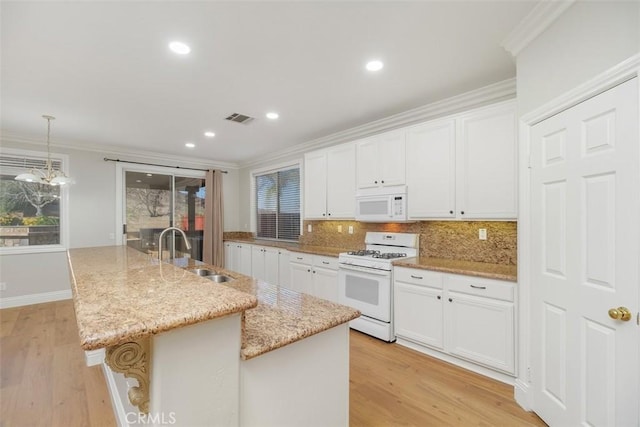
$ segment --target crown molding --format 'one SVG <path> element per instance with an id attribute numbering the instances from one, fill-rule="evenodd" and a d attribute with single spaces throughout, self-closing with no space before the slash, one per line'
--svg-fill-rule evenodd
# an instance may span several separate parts
<path id="1" fill-rule="evenodd" d="M 61 148 L 65 149 L 99 153 L 102 155 L 107 155 L 119 157 L 126 156 L 131 156 L 148 161 L 175 162 L 188 164 L 194 167 L 211 168 L 238 169 L 239 165 L 237 163 L 217 161 L 213 159 L 208 159 L 177 156 L 142 150 L 133 150 L 125 147 L 96 144 L 69 142 L 62 142 L 52 140 L 50 144 L 52 148 Z M 46 147 L 46 143 L 39 139 L 31 138 L 8 132 L 2 130 L 1 135 L 1 141 L 18 144 L 27 144 Z"/>
<path id="2" fill-rule="evenodd" d="M 306 152 L 366 137 L 423 122 L 470 109 L 516 97 L 516 79 L 512 78 L 503 81 L 419 107 L 381 119 L 377 120 L 323 137 L 302 143 L 279 151 L 270 156 L 240 163 L 240 167 L 245 168 L 277 161 L 297 155 L 301 156 Z"/>
<path id="3" fill-rule="evenodd" d="M 530 12 L 512 31 L 500 45 L 514 57 L 515 57 L 528 45 L 543 32 L 567 9 L 577 0 L 564 0 L 560 1 L 546 0 L 537 4 Z"/>

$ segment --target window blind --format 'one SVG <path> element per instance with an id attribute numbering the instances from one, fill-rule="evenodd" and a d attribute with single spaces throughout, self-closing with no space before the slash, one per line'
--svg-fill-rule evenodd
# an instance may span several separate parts
<path id="1" fill-rule="evenodd" d="M 256 176 L 257 220 L 257 237 L 285 240 L 297 240 L 300 232 L 300 173 L 299 168 L 291 168 Z"/>

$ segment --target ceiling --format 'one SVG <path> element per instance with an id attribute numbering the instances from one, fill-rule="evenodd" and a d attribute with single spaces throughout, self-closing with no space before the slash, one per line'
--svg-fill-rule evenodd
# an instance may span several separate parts
<path id="1" fill-rule="evenodd" d="M 1 2 L 1 126 L 4 137 L 43 141 L 47 132 L 43 113 L 57 116 L 52 125 L 52 143 L 76 146 L 108 146 L 114 150 L 131 150 L 241 164 L 279 152 L 302 143 L 515 76 L 515 62 L 500 44 L 536 3 L 528 1 L 476 1 L 277 2 L 195 2 L 187 1 L 95 2 L 91 1 Z M 179 40 L 191 46 L 191 53 L 180 57 L 168 49 L 169 41 Z M 256 117 L 248 126 L 224 120 L 233 112 Z M 366 71 L 364 65 L 369 59 L 381 59 L 385 65 L 377 74 Z M 269 110 L 280 113 L 278 121 L 264 118 Z M 217 133 L 213 139 L 202 135 L 207 130 Z M 196 148 L 185 148 L 186 141 L 196 144 Z"/>

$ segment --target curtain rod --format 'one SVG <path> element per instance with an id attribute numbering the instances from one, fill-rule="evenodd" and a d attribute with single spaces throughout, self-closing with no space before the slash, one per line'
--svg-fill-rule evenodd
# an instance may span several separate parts
<path id="1" fill-rule="evenodd" d="M 126 163 L 142 165 L 164 167 L 180 169 L 200 171 L 208 171 L 208 169 L 203 169 L 186 167 L 174 166 L 170 166 L 158 164 L 141 162 L 121 160 L 119 159 L 111 159 L 106 157 L 102 160 L 107 161 Z M 224 170 L 213 170 L 226 174 L 229 172 Z"/>

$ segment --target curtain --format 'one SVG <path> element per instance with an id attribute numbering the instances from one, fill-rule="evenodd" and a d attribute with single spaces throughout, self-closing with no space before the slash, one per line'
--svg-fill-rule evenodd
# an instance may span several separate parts
<path id="1" fill-rule="evenodd" d="M 205 188 L 205 215 L 203 245 L 203 260 L 205 263 L 224 268 L 223 222 L 223 205 L 222 172 L 218 170 L 208 170 L 206 175 Z"/>

